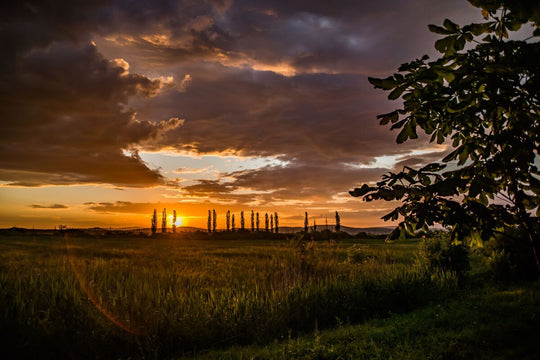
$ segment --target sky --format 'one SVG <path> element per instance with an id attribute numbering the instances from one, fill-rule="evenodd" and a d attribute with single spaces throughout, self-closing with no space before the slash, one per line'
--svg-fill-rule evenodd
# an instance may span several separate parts
<path id="1" fill-rule="evenodd" d="M 427 30 L 427 24 L 441 24 L 446 17 L 462 25 L 481 19 L 480 11 L 464 0 L 295 1 L 201 0 L 179 1 L 108 0 L 90 1 L 20 1 L 3 4 L 0 19 L 0 204 L 0 227 L 52 228 L 62 223 L 71 227 L 149 227 L 152 209 L 176 210 L 184 225 L 206 227 L 207 210 L 216 209 L 219 229 L 225 226 L 225 211 L 279 212 L 281 226 L 303 226 L 304 211 L 309 213 L 310 222 L 333 224 L 335 211 L 340 211 L 342 225 L 361 227 L 392 225 L 379 219 L 398 204 L 386 202 L 364 202 L 349 195 L 348 191 L 365 183 L 375 182 L 386 172 L 400 170 L 404 165 L 417 166 L 442 158 L 447 146 L 428 143 L 426 137 L 396 145 L 396 132 L 379 125 L 375 115 L 395 110 L 400 102 L 388 101 L 385 92 L 371 88 L 367 76 L 386 77 L 394 73 L 399 65 L 427 54 L 433 59 L 438 56 L 432 45 L 438 37 Z"/>

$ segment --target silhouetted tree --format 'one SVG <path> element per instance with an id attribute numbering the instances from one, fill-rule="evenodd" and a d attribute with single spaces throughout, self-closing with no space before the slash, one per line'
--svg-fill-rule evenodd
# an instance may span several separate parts
<path id="1" fill-rule="evenodd" d="M 308 212 L 305 212 L 304 227 L 304 232 L 306 232 L 307 234 L 309 225 L 308 218 Z"/>
<path id="2" fill-rule="evenodd" d="M 212 229 L 214 233 L 216 231 L 217 223 L 217 215 L 215 209 L 213 209 L 212 212 Z"/>
<path id="3" fill-rule="evenodd" d="M 274 226 L 274 221 L 273 214 L 271 214 L 270 217 L 270 231 L 273 232 Z"/>
<path id="4" fill-rule="evenodd" d="M 244 213 L 245 212 L 241 211 L 240 216 L 240 228 L 243 232 L 245 230 Z"/>
<path id="5" fill-rule="evenodd" d="M 151 223 L 151 231 L 153 235 L 157 232 L 157 211 L 158 210 L 154 209 L 152 218 Z"/>
<path id="6" fill-rule="evenodd" d="M 253 233 L 254 229 L 254 212 L 255 211 L 251 210 L 251 230 Z"/>
<path id="7" fill-rule="evenodd" d="M 269 229 L 269 218 L 267 213 L 265 213 L 265 231 L 267 231 L 268 233 Z"/>
<path id="8" fill-rule="evenodd" d="M 164 207 L 162 214 L 162 233 L 166 233 L 167 229 L 167 217 L 166 210 Z"/>
<path id="9" fill-rule="evenodd" d="M 340 220 L 340 216 L 338 212 L 336 210 L 335 215 L 335 221 L 336 219 L 335 230 L 337 232 L 339 232 L 341 228 Z"/>
<path id="10" fill-rule="evenodd" d="M 212 214 L 211 210 L 208 210 L 208 214 L 207 227 L 208 232 L 210 233 L 212 228 Z"/>
<path id="11" fill-rule="evenodd" d="M 278 214 L 276 211 L 274 214 L 275 231 L 275 233 L 278 233 L 279 231 L 279 223 Z"/>
<path id="12" fill-rule="evenodd" d="M 521 241 L 528 244 L 536 260 L 537 271 L 540 275 L 540 237 L 538 233 L 540 210 L 540 172 L 537 162 L 540 152 L 540 41 L 540 2 L 525 0 L 468 0 L 475 6 L 481 8 L 485 22 L 461 26 L 446 18 L 441 26 L 429 25 L 429 31 L 443 36 L 435 42 L 435 49 L 442 54 L 438 59 L 428 62 L 428 56 L 400 65 L 397 73 L 385 79 L 368 78 L 375 88 L 390 91 L 388 98 L 394 100 L 401 98 L 399 108 L 389 113 L 378 115 L 382 125 L 392 124 L 391 129 L 401 129 L 396 139 L 398 144 L 418 137 L 417 129 L 431 135 L 430 141 L 449 145 L 454 149 L 440 161 L 415 169 L 405 166 L 401 172 L 387 174 L 375 185 L 365 184 L 351 191 L 351 195 L 368 200 L 402 201 L 401 205 L 383 217 L 384 221 L 404 217 L 400 227 L 412 235 L 438 223 L 451 230 L 451 238 L 458 240 L 479 239 L 488 240 L 508 231 L 517 230 L 521 232 Z M 532 35 L 515 32 L 523 26 L 534 29 Z M 447 163 L 453 164 L 447 170 Z"/>
<path id="13" fill-rule="evenodd" d="M 313 226 L 313 232 L 316 232 L 317 231 L 317 227 L 315 218 L 314 217 Z"/>
<path id="14" fill-rule="evenodd" d="M 236 215 L 232 214 L 232 230 L 234 233 L 235 229 L 235 216 Z"/>
<path id="15" fill-rule="evenodd" d="M 173 210 L 172 228 L 173 233 L 176 233 L 176 225 L 177 215 L 176 210 Z"/>
<path id="16" fill-rule="evenodd" d="M 229 231 L 230 231 L 230 220 L 231 216 L 230 211 L 229 209 L 226 214 L 226 230 Z"/>
<path id="17" fill-rule="evenodd" d="M 257 212 L 256 215 L 256 230 L 259 231 L 260 229 L 260 223 L 259 212 Z"/>

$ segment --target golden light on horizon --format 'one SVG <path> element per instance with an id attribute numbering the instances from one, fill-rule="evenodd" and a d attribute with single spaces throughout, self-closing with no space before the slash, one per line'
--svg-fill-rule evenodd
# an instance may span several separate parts
<path id="1" fill-rule="evenodd" d="M 176 222 L 173 224 L 177 226 L 175 227 L 180 227 L 183 223 L 183 219 L 181 217 L 177 217 Z"/>

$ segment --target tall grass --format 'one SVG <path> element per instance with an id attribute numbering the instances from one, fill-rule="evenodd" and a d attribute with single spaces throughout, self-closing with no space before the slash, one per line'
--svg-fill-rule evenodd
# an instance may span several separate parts
<path id="1" fill-rule="evenodd" d="M 406 311 L 441 296 L 456 287 L 456 278 L 450 275 L 428 276 L 413 267 L 414 244 L 398 246 L 387 246 L 375 241 L 365 244 L 350 240 L 344 243 L 291 241 L 197 241 L 184 239 L 120 238 L 103 239 L 84 236 L 50 236 L 36 237 L 4 237 L 0 239 L 0 326 L 7 331 L 3 339 L 7 347 L 29 357 L 33 351 L 39 351 L 40 358 L 65 356 L 78 358 L 131 357 L 141 358 L 164 357 L 236 344 L 261 343 L 346 322 L 354 323 L 368 319 Z"/>

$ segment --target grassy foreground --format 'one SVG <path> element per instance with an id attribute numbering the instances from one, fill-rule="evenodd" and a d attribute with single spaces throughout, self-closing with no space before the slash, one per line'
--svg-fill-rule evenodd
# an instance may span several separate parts
<path id="1" fill-rule="evenodd" d="M 496 329 L 508 319 L 514 319 L 516 329 L 526 328 L 525 333 L 538 335 L 537 320 L 529 314 L 513 316 L 523 309 L 538 309 L 538 287 L 515 289 L 507 293 L 496 290 L 458 290 L 455 275 L 443 273 L 428 276 L 413 265 L 417 241 L 386 244 L 380 240 L 306 241 L 302 239 L 278 240 L 203 240 L 181 236 L 157 237 L 71 233 L 51 233 L 3 234 L 0 240 L 0 357 L 53 359 L 154 358 L 175 359 L 189 354 L 212 358 L 429 358 L 448 358 L 450 340 L 465 337 L 452 329 L 457 326 L 470 331 L 462 352 L 489 356 L 502 343 L 494 340 L 483 345 L 479 328 L 513 337 L 513 327 Z M 476 324 L 465 326 L 474 316 L 478 317 Z M 438 322 L 429 321 L 437 310 Z M 461 347 L 454 347 L 458 355 Z"/>
<path id="2" fill-rule="evenodd" d="M 540 359 L 540 348 L 537 343 L 540 333 L 540 282 L 508 286 L 497 286 L 459 292 L 459 298 L 432 304 L 405 314 L 394 315 L 384 319 L 374 319 L 359 325 L 341 325 L 332 330 L 316 331 L 312 334 L 294 339 L 289 338 L 266 346 L 234 347 L 225 351 L 216 351 L 196 356 L 200 359 L 419 359 Z"/>

